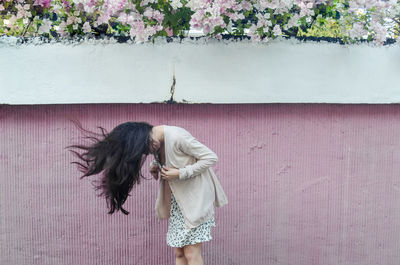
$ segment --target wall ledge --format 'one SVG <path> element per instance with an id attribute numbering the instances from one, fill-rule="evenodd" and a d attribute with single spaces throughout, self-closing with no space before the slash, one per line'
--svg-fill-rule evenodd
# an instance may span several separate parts
<path id="1" fill-rule="evenodd" d="M 400 48 L 396 45 L 377 47 L 371 44 L 346 45 L 329 42 L 306 42 L 295 39 L 281 39 L 271 40 L 267 43 L 253 43 L 249 40 L 221 40 L 201 38 L 184 38 L 179 41 L 168 42 L 167 38 L 159 39 L 154 43 L 145 43 L 132 45 L 128 43 L 119 43 L 109 39 L 95 40 L 84 40 L 77 43 L 50 43 L 30 42 L 22 45 L 8 36 L 8 43 L 3 36 L 0 40 L 0 56 L 2 63 L 0 67 L 0 104 L 79 104 L 102 103 L 142 103 L 169 102 L 188 103 L 341 103 L 347 104 L 358 103 L 377 104 L 400 103 Z"/>

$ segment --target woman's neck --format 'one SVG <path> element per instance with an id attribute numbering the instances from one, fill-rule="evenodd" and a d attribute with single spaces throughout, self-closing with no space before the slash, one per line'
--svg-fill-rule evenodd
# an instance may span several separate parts
<path id="1" fill-rule="evenodd" d="M 157 125 L 159 126 L 154 126 L 153 128 L 153 132 L 154 138 L 158 140 L 161 143 L 159 144 L 163 144 L 164 142 L 164 130 L 163 125 Z"/>

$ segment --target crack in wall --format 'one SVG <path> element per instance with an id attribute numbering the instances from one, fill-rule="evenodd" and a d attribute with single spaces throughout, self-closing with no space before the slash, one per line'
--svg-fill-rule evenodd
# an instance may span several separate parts
<path id="1" fill-rule="evenodd" d="M 174 99 L 175 87 L 176 83 L 175 70 L 175 66 L 173 67 L 173 71 L 172 80 L 173 78 L 172 84 L 170 90 L 170 95 L 171 95 L 169 100 L 165 101 L 165 103 L 169 103 L 169 104 L 173 103 L 177 103 Z"/>

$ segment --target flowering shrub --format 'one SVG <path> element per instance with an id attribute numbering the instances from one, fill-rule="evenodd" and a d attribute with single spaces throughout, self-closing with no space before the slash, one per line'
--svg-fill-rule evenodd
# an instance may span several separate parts
<path id="1" fill-rule="evenodd" d="M 154 40 L 156 36 L 185 37 L 189 29 L 202 30 L 205 36 L 221 39 L 223 35 L 247 37 L 256 42 L 266 42 L 277 37 L 296 37 L 308 32 L 327 32 L 329 36 L 338 37 L 345 43 L 355 43 L 361 41 L 371 41 L 378 45 L 382 45 L 390 39 L 397 41 L 399 33 L 400 11 L 398 0 L 214 0 L 58 0 L 0 0 L 0 34 L 23 37 L 40 36 L 51 38 L 67 37 L 87 35 L 103 35 L 126 37 L 136 42 L 144 42 Z"/>

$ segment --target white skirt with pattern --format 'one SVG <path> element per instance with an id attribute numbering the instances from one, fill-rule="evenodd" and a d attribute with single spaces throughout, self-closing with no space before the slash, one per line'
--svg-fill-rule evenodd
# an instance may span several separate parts
<path id="1" fill-rule="evenodd" d="M 216 227 L 214 216 L 210 219 L 199 226 L 191 229 L 185 227 L 184 218 L 172 193 L 171 194 L 171 205 L 169 222 L 167 235 L 166 237 L 167 245 L 174 247 L 181 247 L 202 242 L 209 241 L 212 239 L 211 232 L 211 227 Z"/>

